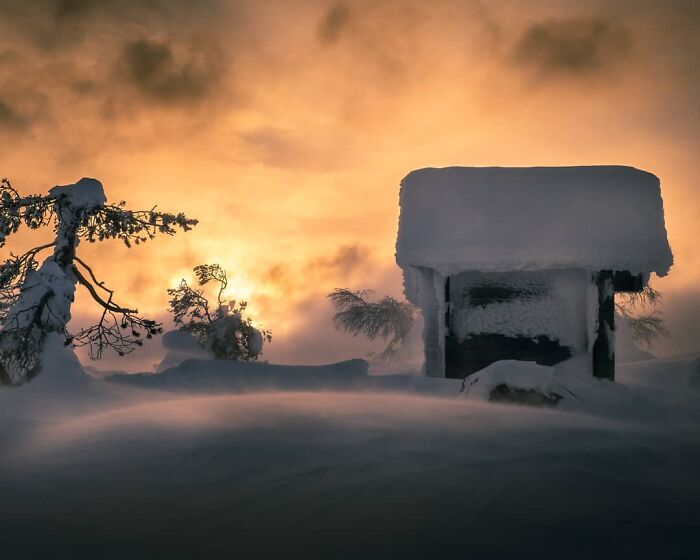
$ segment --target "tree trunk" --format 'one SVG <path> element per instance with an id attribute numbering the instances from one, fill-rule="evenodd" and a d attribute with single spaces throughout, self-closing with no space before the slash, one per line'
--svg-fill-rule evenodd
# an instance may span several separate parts
<path id="1" fill-rule="evenodd" d="M 1 328 L 10 335 L 3 337 L 3 356 L 10 356 L 0 368 L 0 383 L 14 385 L 20 384 L 31 379 L 38 374 L 41 368 L 41 355 L 46 335 L 52 331 L 64 337 L 78 280 L 74 272 L 74 260 L 79 240 L 78 231 L 81 220 L 87 212 L 104 203 L 104 193 L 100 182 L 84 179 L 73 185 L 56 187 L 48 193 L 55 198 L 55 212 L 58 222 L 53 255 L 46 258 L 38 269 L 28 272 L 18 298 L 13 304 Z"/>

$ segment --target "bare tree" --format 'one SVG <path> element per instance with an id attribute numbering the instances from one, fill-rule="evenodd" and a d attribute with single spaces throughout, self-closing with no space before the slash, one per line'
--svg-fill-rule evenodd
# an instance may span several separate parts
<path id="1" fill-rule="evenodd" d="M 154 209 L 143 211 L 127 210 L 123 201 L 115 205 L 107 204 L 102 184 L 95 179 L 83 178 L 75 184 L 51 188 L 48 195 L 21 196 L 5 178 L 0 184 L 0 246 L 4 246 L 7 237 L 24 225 L 31 229 L 52 227 L 55 234 L 53 242 L 34 247 L 22 255 L 11 254 L 0 266 L 0 384 L 18 385 L 30 380 L 40 372 L 42 348 L 48 333 L 56 333 L 64 338 L 66 345 L 88 346 L 91 359 L 100 359 L 105 348 L 111 348 L 121 355 L 126 355 L 143 344 L 142 340 L 162 331 L 161 325 L 155 321 L 141 317 L 136 309 L 123 306 L 115 301 L 113 291 L 97 278 L 92 268 L 77 256 L 76 251 L 81 239 L 91 243 L 111 239 L 119 239 L 128 247 L 152 239 L 158 234 L 172 235 L 179 229 L 187 232 L 198 222 L 183 215 L 159 212 Z M 96 324 L 75 333 L 66 330 L 77 284 L 84 287 L 101 310 L 100 318 Z M 45 251 L 51 252 L 40 265 L 37 257 Z"/>
<path id="2" fill-rule="evenodd" d="M 201 346 L 210 350 L 216 358 L 221 359 L 247 361 L 256 360 L 262 352 L 264 342 L 270 342 L 272 338 L 271 331 L 257 329 L 252 323 L 251 318 L 244 315 L 247 305 L 245 301 L 226 300 L 223 295 L 228 285 L 227 272 L 218 264 L 196 266 L 193 270 L 201 287 L 211 282 L 217 283 L 216 306 L 213 310 L 202 289 L 193 289 L 183 278 L 176 288 L 166 290 L 171 297 L 169 309 L 173 315 L 175 324 L 182 330 L 189 332 L 199 342 Z"/>
<path id="3" fill-rule="evenodd" d="M 371 302 L 366 298 L 374 292 L 370 290 L 353 291 L 346 289 L 336 289 L 326 295 L 336 310 L 333 320 L 336 329 L 349 332 L 356 336 L 361 333 L 371 340 L 381 337 L 389 341 L 386 347 L 382 352 L 369 355 L 374 360 L 381 363 L 389 361 L 395 354 L 399 347 L 406 339 L 414 323 L 416 312 L 416 308 L 408 302 L 401 302 L 387 295 L 377 302 Z"/>
<path id="4" fill-rule="evenodd" d="M 650 349 L 654 342 L 660 338 L 669 336 L 669 332 L 665 325 L 662 313 L 657 308 L 661 303 L 663 295 L 648 284 L 641 292 L 636 292 L 616 294 L 615 305 L 616 313 L 628 322 L 631 328 L 633 340 L 643 348 Z"/>

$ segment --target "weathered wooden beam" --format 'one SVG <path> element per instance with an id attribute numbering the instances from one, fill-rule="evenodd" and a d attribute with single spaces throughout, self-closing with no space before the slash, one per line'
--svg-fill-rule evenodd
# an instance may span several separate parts
<path id="1" fill-rule="evenodd" d="M 614 335 L 615 331 L 614 318 L 614 275 L 612 270 L 602 270 L 597 275 L 596 280 L 598 292 L 598 327 L 592 352 L 593 366 L 593 375 L 598 378 L 608 379 L 614 382 L 615 372 Z"/>
<path id="2" fill-rule="evenodd" d="M 615 271 L 613 280 L 614 292 L 641 292 L 644 287 L 644 279 L 642 274 L 633 275 L 628 271 Z"/>
<path id="3" fill-rule="evenodd" d="M 444 323 L 445 331 L 446 335 L 449 335 L 451 328 L 451 302 L 450 285 L 450 281 L 451 277 L 448 275 L 445 279 L 444 296 L 445 307 L 444 314 Z"/>
<path id="4" fill-rule="evenodd" d="M 560 344 L 558 340 L 554 340 L 544 335 L 534 337 L 528 336 L 510 336 L 492 333 L 473 335 L 461 340 L 452 334 L 448 334 L 445 343 L 445 377 L 452 378 L 463 378 L 482 369 L 499 360 L 512 360 L 533 361 L 539 364 L 551 366 L 570 358 L 572 354 L 570 349 Z"/>
<path id="5" fill-rule="evenodd" d="M 438 377 L 444 377 L 444 339 L 444 324 L 444 304 L 442 292 L 438 297 L 434 289 L 437 273 L 429 269 L 420 267 L 416 269 L 421 277 L 421 282 L 425 289 L 421 290 L 421 307 L 424 320 L 423 334 L 424 344 L 424 370 L 427 376 Z"/>

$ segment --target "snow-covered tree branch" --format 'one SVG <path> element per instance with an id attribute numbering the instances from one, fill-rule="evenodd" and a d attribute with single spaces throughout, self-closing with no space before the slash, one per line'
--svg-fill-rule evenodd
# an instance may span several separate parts
<path id="1" fill-rule="evenodd" d="M 159 323 L 139 316 L 137 310 L 119 305 L 113 299 L 113 292 L 98 280 L 91 267 L 75 255 L 81 239 L 90 242 L 119 238 L 127 247 L 152 239 L 159 234 L 172 235 L 179 230 L 188 231 L 198 222 L 181 214 L 170 214 L 152 210 L 134 211 L 126 209 L 124 201 L 114 205 L 107 205 L 102 183 L 94 179 L 84 178 L 74 184 L 54 187 L 45 195 L 21 196 L 5 178 L 0 183 L 0 247 L 4 246 L 6 239 L 23 225 L 34 230 L 52 225 L 55 235 L 54 242 L 35 247 L 19 256 L 13 254 L 0 265 L 0 384 L 17 385 L 32 379 L 41 370 L 41 351 L 46 337 L 52 333 L 61 336 L 67 344 L 90 347 L 89 352 L 92 359 L 99 359 L 106 348 L 112 348 L 122 356 L 143 345 L 142 340 L 162 331 Z M 84 286 L 101 311 L 100 320 L 94 325 L 75 334 L 66 330 L 77 284 Z M 40 266 L 37 255 L 51 250 Z"/>

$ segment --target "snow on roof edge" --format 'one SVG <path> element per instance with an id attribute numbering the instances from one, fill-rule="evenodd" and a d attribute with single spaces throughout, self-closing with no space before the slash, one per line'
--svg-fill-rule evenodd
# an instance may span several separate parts
<path id="1" fill-rule="evenodd" d="M 491 271 L 530 270 L 577 267 L 594 270 L 611 269 L 665 276 L 674 262 L 667 238 L 659 180 L 653 173 L 627 166 L 601 166 L 529 167 L 464 167 L 424 168 L 412 171 L 401 182 L 399 228 L 396 247 L 396 262 L 403 268 L 420 266 L 434 269 L 444 274 L 452 274 L 468 270 Z"/>

